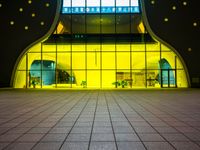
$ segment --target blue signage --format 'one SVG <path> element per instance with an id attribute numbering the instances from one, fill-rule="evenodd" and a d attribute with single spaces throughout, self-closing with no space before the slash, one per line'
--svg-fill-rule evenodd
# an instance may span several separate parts
<path id="1" fill-rule="evenodd" d="M 67 14 L 72 14 L 91 13 L 138 13 L 140 12 L 138 0 L 63 0 L 63 4 L 62 13 Z"/>

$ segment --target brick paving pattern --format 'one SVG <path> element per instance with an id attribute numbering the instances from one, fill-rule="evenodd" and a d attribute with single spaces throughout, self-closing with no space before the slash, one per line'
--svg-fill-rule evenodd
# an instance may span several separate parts
<path id="1" fill-rule="evenodd" d="M 0 149 L 11 150 L 200 150 L 200 90 L 190 89 L 184 89 L 180 90 L 121 90 L 114 91 L 110 90 L 82 90 L 77 91 L 73 90 L 64 91 L 48 90 L 50 91 L 40 90 L 0 90 Z"/>

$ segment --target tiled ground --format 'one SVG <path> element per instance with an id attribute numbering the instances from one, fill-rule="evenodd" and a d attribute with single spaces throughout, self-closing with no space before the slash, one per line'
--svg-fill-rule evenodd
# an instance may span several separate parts
<path id="1" fill-rule="evenodd" d="M 52 90 L 48 91 L 30 90 L 0 90 L 0 149 L 11 150 L 100 150 L 171 150 L 175 149 L 180 150 L 200 150 L 200 90 L 184 89 L 186 90 L 150 90 L 144 91 L 140 90 L 108 91 L 99 90 L 87 91 L 58 91 Z"/>

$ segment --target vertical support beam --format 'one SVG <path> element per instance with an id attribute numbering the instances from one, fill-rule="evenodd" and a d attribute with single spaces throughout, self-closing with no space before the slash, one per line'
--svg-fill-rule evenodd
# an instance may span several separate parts
<path id="1" fill-rule="evenodd" d="M 43 74 L 42 70 L 43 72 L 43 43 L 41 43 L 41 62 L 40 66 L 41 64 L 40 69 L 40 87 L 42 88 L 43 87 L 42 82 Z"/>
<path id="2" fill-rule="evenodd" d="M 177 56 L 175 56 L 175 88 L 177 88 Z"/>
<path id="3" fill-rule="evenodd" d="M 29 87 L 30 83 L 30 75 L 28 69 L 28 53 L 26 53 L 26 83 L 25 88 L 27 89 Z"/>
<path id="4" fill-rule="evenodd" d="M 56 59 L 58 59 L 57 52 L 58 52 L 57 47 L 57 42 L 55 38 L 56 49 L 55 53 L 56 51 L 56 57 L 55 70 L 55 88 L 57 88 L 57 77 L 58 79 L 57 74 L 57 64 L 58 60 Z M 56 31 L 57 31 L 57 30 L 56 29 Z"/>
<path id="5" fill-rule="evenodd" d="M 117 23 L 116 22 L 117 18 L 116 17 L 117 17 L 116 10 L 116 0 L 115 0 L 115 83 L 117 83 L 117 44 L 116 46 L 117 42 L 116 40 L 117 30 Z M 115 84 L 115 88 L 118 88 L 117 84 Z"/>
<path id="6" fill-rule="evenodd" d="M 168 68 L 167 70 L 168 72 L 168 88 L 170 88 L 170 71 L 172 71 L 172 70 Z"/>
<path id="7" fill-rule="evenodd" d="M 85 37 L 86 38 L 85 43 L 85 75 L 86 85 L 86 89 L 88 84 L 87 79 L 87 48 L 88 50 L 87 46 L 88 42 L 87 44 L 87 38 Z M 87 34 L 87 17 L 86 12 L 87 4 L 87 0 L 85 0 L 85 34 Z"/>
<path id="8" fill-rule="evenodd" d="M 161 87 L 162 89 L 163 87 L 163 72 L 162 68 L 160 68 L 160 72 L 161 70 L 160 75 Z"/>
<path id="9" fill-rule="evenodd" d="M 102 4 L 101 0 L 100 1 L 100 63 L 99 61 L 100 65 L 100 88 L 102 88 L 102 15 L 101 10 Z"/>
<path id="10" fill-rule="evenodd" d="M 72 71 L 73 71 L 72 68 L 72 42 L 73 36 L 74 36 L 72 31 L 73 29 L 72 24 L 73 20 L 72 15 L 72 0 L 71 1 L 71 20 L 70 24 L 71 36 L 70 49 L 70 72 L 71 72 L 70 76 L 70 80 L 71 84 L 70 82 L 70 88 L 72 88 L 72 81 L 71 83 L 72 79 L 72 74 L 73 76 Z"/>

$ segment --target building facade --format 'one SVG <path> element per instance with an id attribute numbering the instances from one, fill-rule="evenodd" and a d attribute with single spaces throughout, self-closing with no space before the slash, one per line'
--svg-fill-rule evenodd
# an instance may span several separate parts
<path id="1" fill-rule="evenodd" d="M 16 88 L 95 88 L 111 89 L 120 88 L 180 88 L 189 86 L 189 78 L 186 65 L 180 54 L 174 49 L 151 34 L 146 27 L 142 13 L 140 2 L 136 0 L 124 0 L 123 2 L 119 0 L 110 0 L 109 2 L 105 0 L 96 0 L 95 2 L 91 0 L 65 0 L 62 5 L 62 9 L 57 26 L 53 33 L 46 39 L 36 44 L 30 48 L 20 58 L 15 71 L 13 86 Z"/>
<path id="2" fill-rule="evenodd" d="M 198 1 L 188 1 L 184 0 L 178 1 L 142 0 L 138 1 L 132 0 L 111 0 L 108 2 L 104 0 L 65 0 L 57 0 L 53 1 L 49 0 L 41 1 L 29 0 L 16 2 L 12 1 L 0 1 L 0 17 L 3 21 L 0 25 L 0 34 L 1 49 L 0 62 L 0 87 L 29 88 L 70 88 L 74 89 L 79 88 L 109 88 L 113 89 L 118 88 L 160 88 L 165 87 L 169 88 L 194 87 L 200 87 L 200 66 L 199 37 L 200 31 L 199 24 Z"/>

